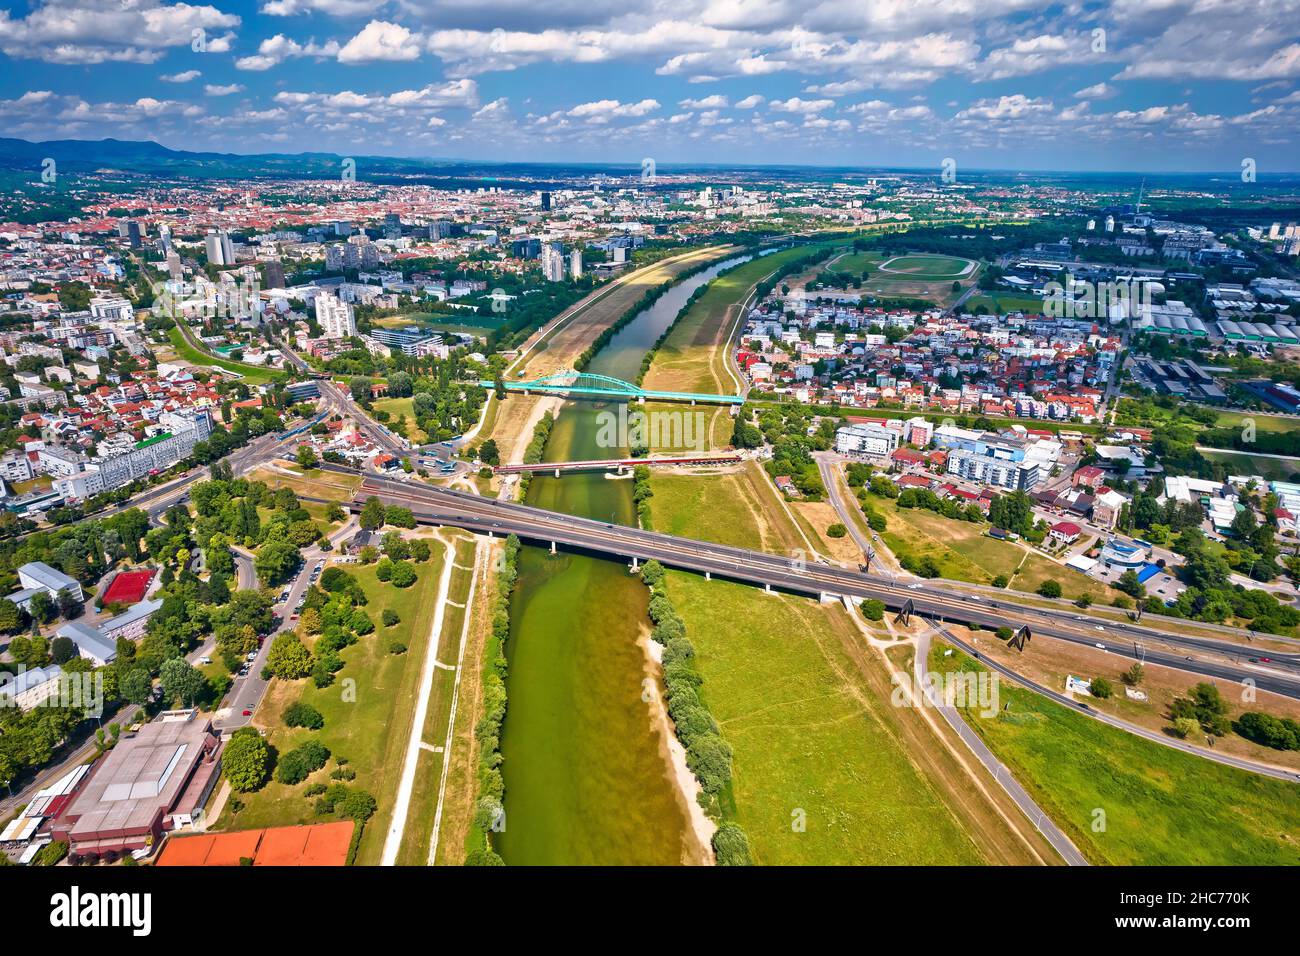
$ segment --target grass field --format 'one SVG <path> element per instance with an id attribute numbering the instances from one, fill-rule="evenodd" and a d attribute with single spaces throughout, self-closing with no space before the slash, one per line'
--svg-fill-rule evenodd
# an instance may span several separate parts
<path id="1" fill-rule="evenodd" d="M 1004 682 L 999 686 L 1003 712 L 987 720 L 968 708 L 966 718 L 1039 804 L 1093 862 L 1117 865 L 1296 865 L 1300 860 L 1295 834 L 1300 833 L 1300 787 L 1218 764 L 1133 736 Z M 932 650 L 930 669 L 980 669 L 980 665 L 959 651 L 945 659 L 937 644 Z"/>
<path id="2" fill-rule="evenodd" d="M 364 609 L 376 623 L 376 631 L 340 652 L 345 664 L 333 686 L 317 690 L 308 679 L 295 682 L 273 681 L 255 716 L 255 724 L 265 729 L 270 743 L 280 754 L 315 736 L 333 755 L 346 757 L 357 776 L 350 784 L 368 790 L 378 801 L 378 810 L 368 823 L 357 856 L 357 864 L 372 865 L 379 861 L 404 757 L 419 677 L 435 604 L 443 551 L 435 542 L 430 562 L 416 565 L 419 581 L 405 591 L 377 581 L 373 566 L 350 566 L 346 569 L 360 581 L 370 600 Z M 327 782 L 334 760 L 327 767 L 294 787 L 271 781 L 256 793 L 240 795 L 245 808 L 235 815 L 227 808 L 220 820 L 220 828 L 237 829 L 316 822 L 312 799 L 302 795 L 309 782 Z M 281 720 L 284 708 L 299 700 L 312 704 L 324 715 L 325 725 L 319 732 L 285 728 Z M 401 623 L 390 629 L 380 625 L 381 613 L 389 607 L 397 612 Z M 388 646 L 395 640 L 406 644 L 410 650 L 400 656 L 389 653 Z M 354 700 L 344 693 L 353 686 Z"/>
<path id="3" fill-rule="evenodd" d="M 887 529 L 881 536 L 888 548 L 898 557 L 908 553 L 917 558 L 934 557 L 942 577 L 986 585 L 999 575 L 1008 576 L 1011 590 L 1034 592 L 1048 578 L 1060 582 L 1065 597 L 1075 599 L 1086 593 L 1095 601 L 1109 602 L 1115 596 L 1108 587 L 1016 544 L 989 537 L 987 525 L 949 519 L 924 509 L 902 509 L 894 501 L 871 496 L 872 507 L 887 518 Z"/>
<path id="4" fill-rule="evenodd" d="M 376 411 L 387 412 L 390 416 L 389 425 L 393 424 L 400 418 L 404 416 L 406 420 L 406 436 L 416 444 L 422 444 L 428 441 L 428 437 L 425 432 L 416 425 L 416 418 L 413 407 L 413 398 L 385 398 L 373 402 L 373 406 Z"/>
<path id="5" fill-rule="evenodd" d="M 1287 417 L 1265 414 L 1253 414 L 1249 412 L 1232 412 L 1224 411 L 1219 413 L 1216 423 L 1216 427 L 1242 427 L 1247 420 L 1252 421 L 1257 431 L 1262 431 L 1288 433 L 1300 431 L 1300 417 Z"/>
<path id="6" fill-rule="evenodd" d="M 975 313 L 981 305 L 988 314 L 1004 314 L 1014 312 L 1043 313 L 1043 300 L 1039 297 L 1030 297 L 1012 294 L 987 293 L 973 296 L 964 303 L 966 313 Z"/>
<path id="7" fill-rule="evenodd" d="M 193 365 L 207 367 L 215 366 L 239 375 L 249 384 L 256 385 L 269 382 L 279 373 L 278 371 L 218 358 L 203 352 L 189 342 L 179 327 L 174 326 L 168 330 L 169 340 L 177 355 Z"/>
<path id="8" fill-rule="evenodd" d="M 1221 462 L 1228 466 L 1234 474 L 1257 475 L 1270 480 L 1288 481 L 1294 475 L 1300 472 L 1300 458 L 1281 458 L 1243 453 L 1203 449 L 1199 452 L 1209 460 Z"/>
<path id="9" fill-rule="evenodd" d="M 842 256 L 830 267 L 833 271 L 856 273 L 868 272 L 868 277 L 859 290 L 864 295 L 899 298 L 920 298 L 932 301 L 941 306 L 948 306 L 962 293 L 952 291 L 952 282 L 958 281 L 964 291 L 979 274 L 979 265 L 966 274 L 961 271 L 969 261 L 955 257 L 925 255 L 895 256 L 869 251 Z"/>
<path id="10" fill-rule="evenodd" d="M 1034 861 L 914 709 L 887 706 L 892 689 L 884 662 L 862 647 L 860 635 L 840 605 L 824 606 L 802 598 L 766 595 L 756 589 L 676 572 L 669 577 L 673 598 L 701 655 L 706 697 L 736 755 L 730 809 L 747 830 L 757 861 L 765 863 L 969 862 L 988 858 L 1015 864 Z M 756 546 L 775 553 L 806 551 L 807 544 L 775 499 L 765 476 L 752 464 L 742 473 L 695 478 L 664 473 L 653 474 L 651 507 L 656 529 L 722 543 Z M 806 833 L 790 828 L 796 808 L 807 814 Z"/>
<path id="11" fill-rule="evenodd" d="M 981 856 L 929 781 L 920 774 L 882 716 L 889 703 L 864 686 L 844 648 L 843 634 L 853 627 L 842 607 L 824 608 L 803 598 L 766 596 L 753 588 L 672 572 L 668 588 L 698 650 L 697 664 L 704 678 L 702 693 L 734 752 L 733 815 L 748 834 L 755 862 L 770 865 L 896 864 L 965 864 L 981 862 Z M 801 819 L 807 823 L 802 833 L 794 824 Z"/>

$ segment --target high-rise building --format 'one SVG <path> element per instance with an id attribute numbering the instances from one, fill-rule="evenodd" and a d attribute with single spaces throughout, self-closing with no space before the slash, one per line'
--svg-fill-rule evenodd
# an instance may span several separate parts
<path id="1" fill-rule="evenodd" d="M 580 278 L 583 274 L 583 258 L 581 248 L 574 248 L 570 254 L 570 274 L 572 278 Z"/>
<path id="2" fill-rule="evenodd" d="M 402 235 L 402 225 L 400 215 L 396 213 L 390 213 L 385 216 L 383 230 L 385 239 L 392 240 L 400 239 Z"/>
<path id="3" fill-rule="evenodd" d="M 205 251 L 207 259 L 210 264 L 219 266 L 227 264 L 224 257 L 224 249 L 220 237 L 215 229 L 209 229 L 205 238 Z"/>
<path id="4" fill-rule="evenodd" d="M 541 252 L 541 264 L 544 277 L 549 281 L 554 282 L 563 281 L 565 277 L 565 268 L 563 254 L 559 244 L 548 243 Z"/>
<path id="5" fill-rule="evenodd" d="M 142 248 L 140 224 L 136 220 L 132 220 L 127 223 L 127 236 L 131 248 L 136 249 Z"/>
<path id="6" fill-rule="evenodd" d="M 180 256 L 174 252 L 169 252 L 166 257 L 166 265 L 168 273 L 171 279 L 179 281 L 183 278 L 183 270 Z"/>
<path id="7" fill-rule="evenodd" d="M 542 211 L 549 211 L 551 208 L 551 195 L 549 191 L 542 191 L 540 194 L 540 207 Z"/>
<path id="8" fill-rule="evenodd" d="M 323 336 L 328 339 L 346 338 L 356 335 L 357 329 L 352 307 L 329 292 L 321 291 L 315 296 L 315 312 L 317 321 L 322 329 Z"/>

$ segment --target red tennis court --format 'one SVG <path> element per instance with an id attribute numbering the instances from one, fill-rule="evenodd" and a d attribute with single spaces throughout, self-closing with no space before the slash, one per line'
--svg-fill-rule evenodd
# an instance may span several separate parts
<path id="1" fill-rule="evenodd" d="M 104 594 L 102 600 L 104 604 L 116 603 L 123 604 L 133 604 L 142 600 L 155 572 L 151 570 L 142 570 L 138 571 L 126 571 L 118 573 Z"/>

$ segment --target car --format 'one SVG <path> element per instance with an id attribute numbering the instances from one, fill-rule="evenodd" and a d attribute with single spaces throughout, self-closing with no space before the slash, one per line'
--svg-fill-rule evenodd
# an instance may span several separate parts
<path id="1" fill-rule="evenodd" d="M 1097 649 L 1107 650 L 1106 644 L 1100 643 L 1096 643 L 1095 646 Z"/>
<path id="2" fill-rule="evenodd" d="M 906 587 L 910 590 L 916 590 L 920 589 L 924 586 L 918 583 L 919 584 L 912 584 Z"/>
<path id="3" fill-rule="evenodd" d="M 241 711 L 241 715 L 247 717 L 252 716 L 252 710 L 246 708 Z"/>
<path id="4" fill-rule="evenodd" d="M 255 652 L 249 652 L 246 656 L 245 660 L 250 663 L 256 659 L 257 653 Z"/>
<path id="5" fill-rule="evenodd" d="M 1105 628 L 1101 625 L 1095 625 L 1094 628 L 1095 630 L 1104 632 Z"/>
<path id="6" fill-rule="evenodd" d="M 1267 657 L 1260 657 L 1259 660 L 1260 663 L 1272 663 L 1271 658 Z"/>
<path id="7" fill-rule="evenodd" d="M 198 663 L 202 665 L 208 665 L 212 663 L 212 657 L 204 655 L 206 656 L 202 656 L 198 659 Z"/>
<path id="8" fill-rule="evenodd" d="M 299 616 L 299 614 L 295 612 L 295 613 L 291 614 L 290 616 L 290 620 L 298 620 Z"/>

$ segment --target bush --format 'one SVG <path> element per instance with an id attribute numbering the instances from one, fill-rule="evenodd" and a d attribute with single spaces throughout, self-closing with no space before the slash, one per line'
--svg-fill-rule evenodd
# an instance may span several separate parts
<path id="1" fill-rule="evenodd" d="M 1271 715 L 1257 712 L 1247 712 L 1240 717 L 1235 728 L 1240 735 L 1256 743 L 1278 750 L 1300 750 L 1300 723 L 1290 718 L 1277 718 Z"/>
<path id="2" fill-rule="evenodd" d="M 1059 582 L 1053 579 L 1047 579 L 1040 584 L 1037 593 L 1043 597 L 1052 598 L 1060 598 L 1062 593 L 1062 588 Z"/>
<path id="3" fill-rule="evenodd" d="M 411 586 L 418 580 L 418 576 L 410 564 L 402 561 L 393 562 L 391 573 L 391 582 L 395 587 L 402 588 L 406 588 Z"/>
<path id="4" fill-rule="evenodd" d="M 712 839 L 716 862 L 720 866 L 750 866 L 752 862 L 747 836 L 744 831 L 738 824 L 728 821 L 719 826 Z"/>
<path id="5" fill-rule="evenodd" d="M 837 539 L 845 537 L 848 532 L 846 526 L 841 523 L 833 523 L 827 527 L 827 535 L 832 538 Z"/>
<path id="6" fill-rule="evenodd" d="M 320 712 L 314 706 L 301 701 L 291 705 L 284 710 L 283 721 L 287 727 L 302 727 L 313 730 L 317 730 L 324 726 L 324 719 Z"/>
<path id="7" fill-rule="evenodd" d="M 991 586 L 996 588 L 1003 589 L 1007 588 L 1009 584 L 1009 578 L 1003 574 L 998 574 L 991 582 Z"/>
<path id="8" fill-rule="evenodd" d="M 400 623 L 400 617 L 393 609 L 389 608 L 383 611 L 381 617 L 382 622 L 384 627 L 392 627 Z"/>
<path id="9" fill-rule="evenodd" d="M 400 655 L 406 653 L 408 649 L 407 645 L 401 642 L 395 641 L 389 644 L 388 650 L 391 655 Z"/>
<path id="10" fill-rule="evenodd" d="M 687 749 L 687 764 L 697 778 L 706 794 L 714 795 L 724 789 L 731 780 L 731 769 L 732 749 L 722 738 L 715 734 L 705 734 L 693 742 Z"/>
<path id="11" fill-rule="evenodd" d="M 885 607 L 884 603 L 877 599 L 865 599 L 860 604 L 860 609 L 863 615 L 867 620 L 874 621 L 882 621 L 884 617 Z"/>
<path id="12" fill-rule="evenodd" d="M 1110 682 L 1106 678 L 1098 676 L 1093 679 L 1089 686 L 1090 693 L 1096 698 L 1101 699 L 1109 699 L 1113 694 L 1113 688 Z"/>
<path id="13" fill-rule="evenodd" d="M 1171 730 L 1174 735 L 1180 738 L 1185 738 L 1195 735 L 1200 729 L 1198 721 L 1193 718 L 1176 718 L 1173 722 Z"/>
<path id="14" fill-rule="evenodd" d="M 312 773 L 324 767 L 330 756 L 329 750 L 318 741 L 310 740 L 283 755 L 277 764 L 275 775 L 277 781 L 290 785 L 299 783 Z"/>

